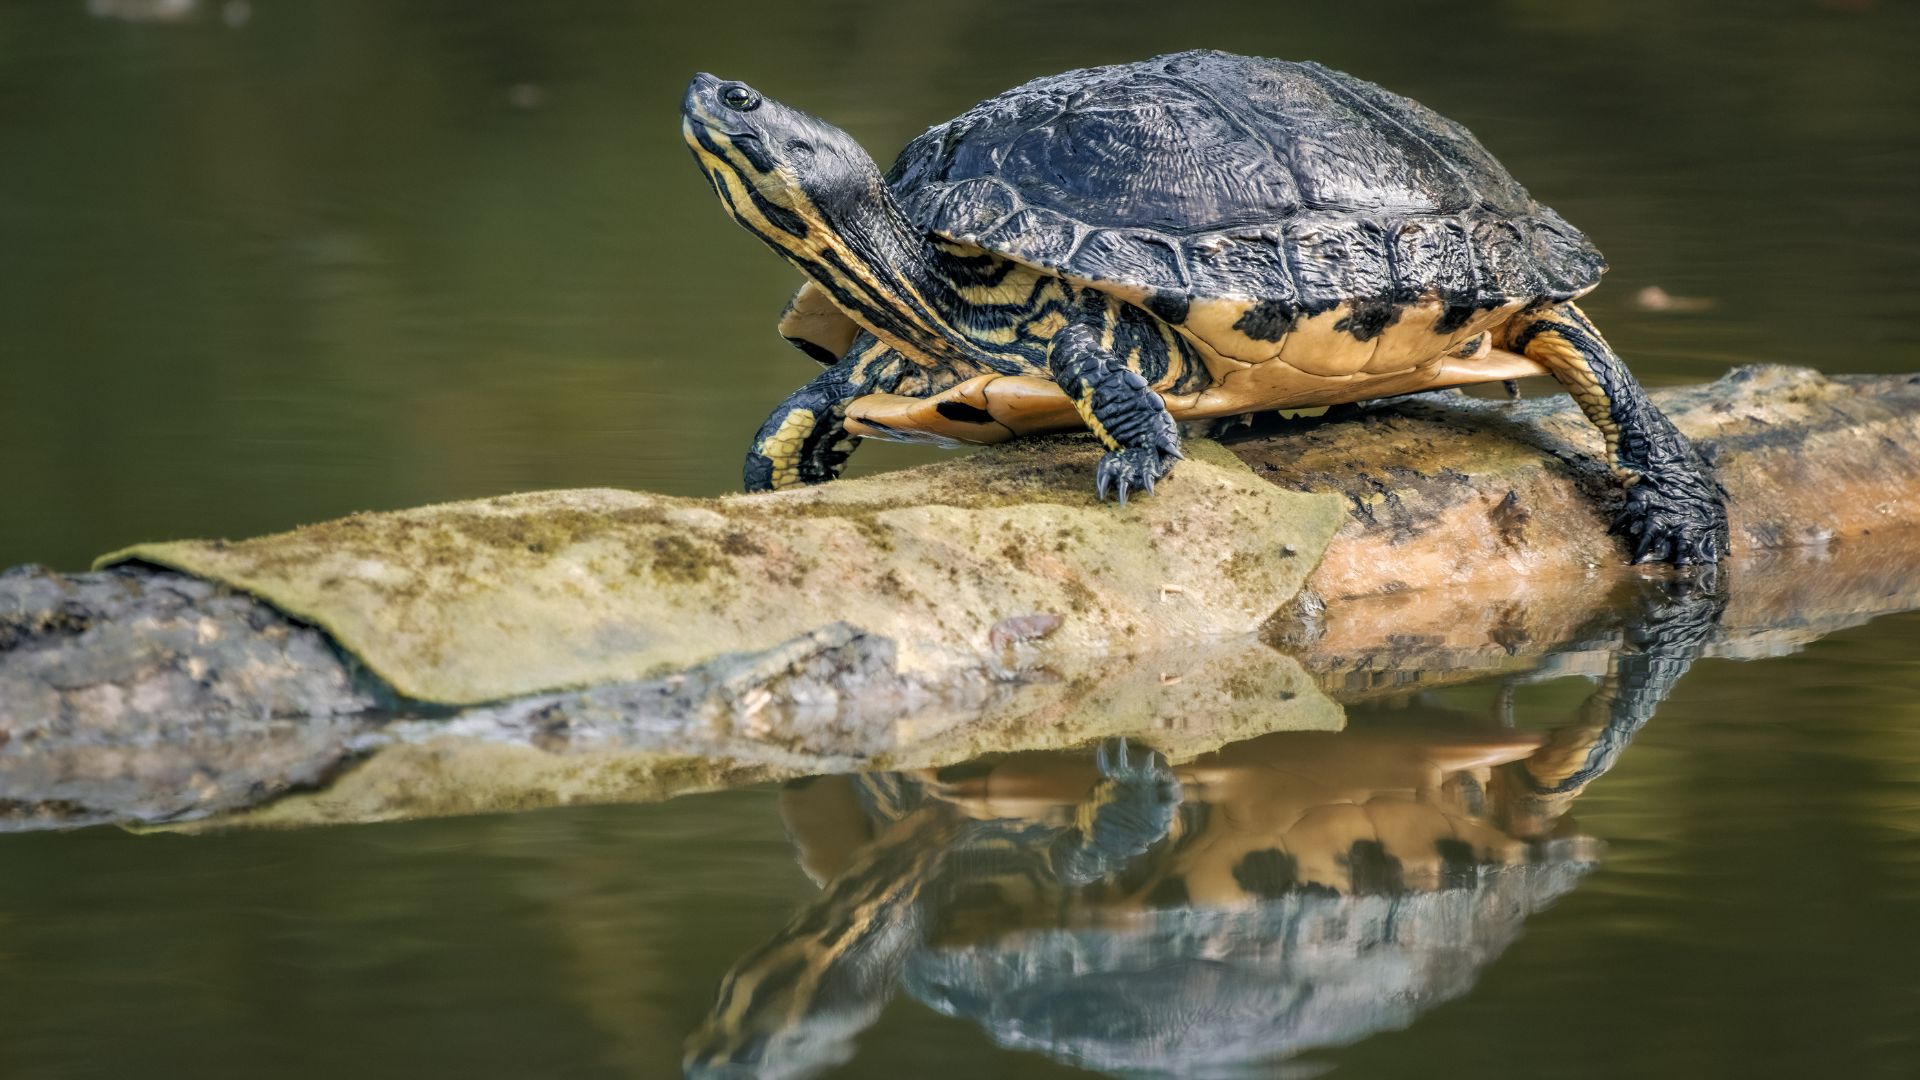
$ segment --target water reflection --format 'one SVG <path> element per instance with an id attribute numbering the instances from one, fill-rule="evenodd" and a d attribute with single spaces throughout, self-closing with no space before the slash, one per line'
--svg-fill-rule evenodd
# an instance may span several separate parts
<path id="1" fill-rule="evenodd" d="M 822 889 L 781 931 L 727 972 L 708 1018 L 687 1042 L 688 1074 L 700 1076 L 811 1077 L 854 1056 L 854 1041 L 900 990 L 937 1011 L 976 1022 L 998 1043 L 1107 1072 L 1158 1075 L 1230 1075 L 1266 1069 L 1304 1053 L 1406 1026 L 1428 1008 L 1461 995 L 1518 936 L 1526 919 L 1573 889 L 1596 864 L 1600 846 L 1572 823 L 1571 804 L 1613 764 L 1699 654 L 1724 606 L 1714 595 L 1668 594 L 1634 623 L 1593 692 L 1570 719 L 1542 734 L 1513 728 L 1502 707 L 1474 714 L 1423 702 L 1338 732 L 1275 732 L 1176 763 L 1115 738 L 1088 752 L 1017 752 L 947 768 L 795 780 L 782 792 L 781 813 L 802 865 Z"/>

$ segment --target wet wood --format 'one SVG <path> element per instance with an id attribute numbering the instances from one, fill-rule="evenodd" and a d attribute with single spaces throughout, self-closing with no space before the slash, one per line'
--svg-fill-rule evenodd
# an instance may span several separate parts
<path id="1" fill-rule="evenodd" d="M 1230 443 L 1236 455 L 1273 483 L 1295 490 L 1336 493 L 1348 501 L 1350 512 L 1308 585 L 1326 604 L 1413 591 L 1446 590 L 1446 603 L 1497 604 L 1522 593 L 1570 587 L 1568 580 L 1666 573 L 1656 568 L 1626 569 L 1624 546 L 1606 528 L 1619 497 L 1603 465 L 1601 438 L 1564 394 L 1510 403 L 1451 394 L 1412 399 L 1343 419 L 1296 424 L 1277 433 Z M 1755 365 L 1738 369 L 1711 385 L 1657 392 L 1653 397 L 1712 464 L 1728 498 L 1732 555 L 1743 556 L 1796 547 L 1818 547 L 1881 530 L 1920 525 L 1920 376 L 1824 376 L 1808 369 Z"/>

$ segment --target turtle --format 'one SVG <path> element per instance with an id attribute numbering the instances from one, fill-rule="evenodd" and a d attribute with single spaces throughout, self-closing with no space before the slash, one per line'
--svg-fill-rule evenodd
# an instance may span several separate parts
<path id="1" fill-rule="evenodd" d="M 739 82 L 697 73 L 682 98 L 682 133 L 727 214 L 806 275 L 778 322 L 782 335 L 826 368 L 780 404 L 755 434 L 743 471 L 749 492 L 834 480 L 863 437 L 983 444 L 1050 431 L 1089 429 L 1107 448 L 1095 471 L 1096 497 L 1152 490 L 1182 456 L 1180 425 L 1274 410 L 1331 405 L 1538 374 L 1553 375 L 1603 434 L 1612 470 L 1626 490 L 1614 522 L 1636 561 L 1715 564 L 1727 547 L 1723 494 L 1700 455 L 1654 404 L 1574 300 L 1596 286 L 1607 265 L 1590 240 L 1526 191 L 1465 128 L 1413 100 L 1324 65 L 1197 50 L 1033 79 L 913 138 L 886 174 L 847 133 Z"/>

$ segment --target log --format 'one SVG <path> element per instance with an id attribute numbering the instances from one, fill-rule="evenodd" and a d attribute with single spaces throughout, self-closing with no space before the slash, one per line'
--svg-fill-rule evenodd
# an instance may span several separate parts
<path id="1" fill-rule="evenodd" d="M 1556 588 L 1568 578 L 1626 576 L 1622 543 L 1606 529 L 1618 496 L 1604 468 L 1600 435 L 1562 395 L 1511 404 L 1448 393 L 1416 397 L 1364 413 L 1353 422 L 1304 425 L 1282 435 L 1236 443 L 1232 450 L 1262 477 L 1283 488 L 1339 495 L 1350 511 L 1307 587 L 1330 604 L 1409 591 L 1445 589 L 1452 596 L 1483 604 L 1517 591 Z M 1805 367 L 1741 366 L 1710 385 L 1656 392 L 1653 398 L 1710 462 L 1727 493 L 1734 556 L 1836 541 L 1920 522 L 1920 375 L 1828 377 Z"/>
<path id="2" fill-rule="evenodd" d="M 351 519 L 260 541 L 142 545 L 83 575 L 25 567 L 0 576 L 0 817 L 18 828 L 96 822 L 361 820 L 563 801 L 637 799 L 800 773 L 947 764 L 990 751 L 1077 744 L 1110 734 L 1139 734 L 1176 757 L 1273 729 L 1339 726 L 1341 701 L 1502 672 L 1599 670 L 1617 661 L 1627 629 L 1670 601 L 1661 568 L 1629 568 L 1605 525 L 1613 492 L 1598 461 L 1598 438 L 1563 398 L 1503 404 L 1446 392 L 1203 445 L 1158 494 L 1122 510 L 1092 503 L 1086 480 L 1095 451 L 1084 439 L 1033 440 L 932 467 L 779 495 L 684 501 L 630 493 L 552 493 Z M 1753 656 L 1850 622 L 1913 606 L 1920 518 L 1920 377 L 1825 377 L 1801 369 L 1743 368 L 1711 385 L 1655 395 L 1700 446 L 1728 490 L 1734 555 L 1707 594 L 1717 597 L 1687 648 Z M 465 622 L 496 638 L 482 666 L 442 631 Z M 545 576 L 549 599 L 519 608 L 524 567 Z M 446 595 L 464 599 L 425 625 L 414 617 Z M 565 601 L 603 590 L 595 619 Z M 465 520 L 466 547 L 447 545 L 448 520 Z"/>

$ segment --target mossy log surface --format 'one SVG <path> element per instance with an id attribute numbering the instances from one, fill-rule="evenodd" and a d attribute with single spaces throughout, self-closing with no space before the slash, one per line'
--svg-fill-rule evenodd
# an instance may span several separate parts
<path id="1" fill-rule="evenodd" d="M 1083 441 L 1033 444 L 905 472 L 763 495 L 694 499 L 604 489 L 537 493 L 351 517 L 252 540 L 145 543 L 102 561 L 142 560 L 234 586 L 324 630 L 397 692 L 415 700 L 457 705 L 663 675 L 732 652 L 770 648 L 836 620 L 894 641 L 902 668 L 923 673 L 973 668 L 1010 638 L 1044 636 L 1053 651 L 1103 655 L 1251 632 L 1296 593 L 1344 515 L 1338 499 L 1269 486 L 1219 446 L 1201 442 L 1159 496 L 1118 508 L 1095 501 L 1088 481 L 1099 449 Z"/>
<path id="2" fill-rule="evenodd" d="M 1339 727 L 1342 701 L 1494 673 L 1604 670 L 1639 612 L 1660 607 L 1667 570 L 1629 567 L 1606 525 L 1614 492 L 1597 457 L 1599 440 L 1563 397 L 1508 404 L 1444 394 L 1380 405 L 1349 418 L 1295 424 L 1199 451 L 1180 481 L 1122 511 L 1092 502 L 1086 439 L 1035 440 L 935 466 L 781 495 L 685 501 L 618 492 L 532 494 L 450 508 L 483 519 L 449 563 L 447 507 L 357 517 L 262 541 L 145 545 L 126 564 L 74 576 L 25 567 L 0 576 L 0 817 L 16 827 L 203 819 L 289 825 L 650 797 L 810 772 L 940 765 L 994 752 L 1134 734 L 1179 758 L 1269 730 Z M 1920 377 L 1824 377 L 1800 369 L 1746 368 L 1711 385 L 1655 395 L 1711 460 L 1729 493 L 1734 555 L 1722 572 L 1705 654 L 1744 657 L 1789 650 L 1831 629 L 1919 604 Z M 439 614 L 436 631 L 471 623 L 475 639 L 393 635 L 375 648 L 341 630 L 349 615 L 400 630 L 443 595 L 465 602 Z M 597 564 L 603 614 L 635 599 L 605 581 L 649 589 L 621 630 L 578 618 L 565 583 Z M 516 573 L 538 571 L 552 596 L 516 609 Z M 472 563 L 512 549 L 476 586 Z M 461 692 L 420 693 L 420 672 Z M 355 551 L 355 534 L 399 547 Z M 488 665 L 459 650 L 483 643 Z"/>

